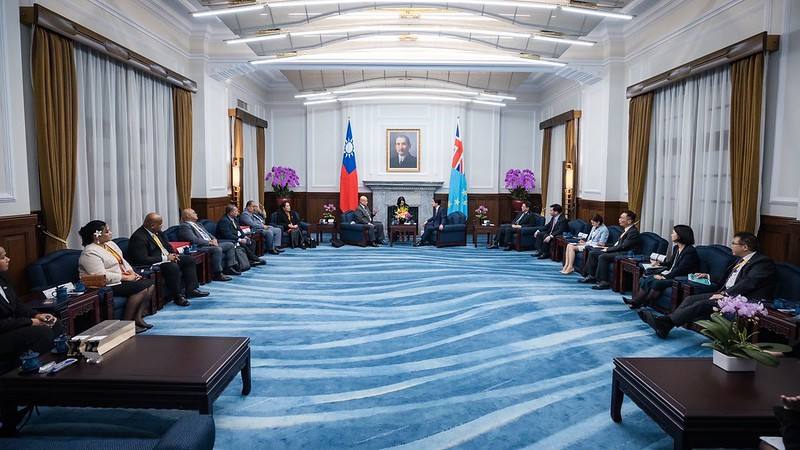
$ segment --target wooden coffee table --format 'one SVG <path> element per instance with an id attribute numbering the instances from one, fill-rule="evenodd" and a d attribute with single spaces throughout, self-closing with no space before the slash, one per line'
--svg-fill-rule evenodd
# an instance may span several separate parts
<path id="1" fill-rule="evenodd" d="M 779 425 L 772 408 L 780 403 L 780 395 L 797 392 L 797 382 L 800 378 L 800 360 L 785 358 L 777 368 L 759 366 L 755 373 L 729 373 L 713 365 L 711 358 L 615 358 L 612 385 L 611 416 L 615 422 L 621 422 L 622 396 L 626 395 L 654 420 L 666 433 L 673 437 L 675 450 L 699 447 L 757 447 L 760 436 L 780 435 Z"/>
<path id="2" fill-rule="evenodd" d="M 405 243 L 407 237 L 411 237 L 412 245 L 417 235 L 417 224 L 389 224 L 389 236 L 390 246 L 393 246 L 393 243 L 400 237 L 402 237 Z"/>
<path id="3" fill-rule="evenodd" d="M 318 243 L 322 243 L 323 234 L 328 232 L 331 236 L 331 240 L 336 239 L 338 232 L 338 223 L 309 223 L 308 230 L 309 234 L 315 233 L 316 239 Z"/>
<path id="4" fill-rule="evenodd" d="M 492 236 L 496 235 L 498 229 L 498 225 L 486 225 L 488 226 L 474 224 L 472 228 L 473 233 L 472 234 L 474 247 L 477 248 L 477 238 L 479 234 L 487 234 L 487 243 L 491 241 Z"/>
<path id="5" fill-rule="evenodd" d="M 31 404 L 49 406 L 126 408 L 146 408 L 196 410 L 203 414 L 212 414 L 214 402 L 238 373 L 242 376 L 242 395 L 248 395 L 251 389 L 249 338 L 236 337 L 150 336 L 135 336 L 105 355 L 100 365 L 90 365 L 82 361 L 52 376 L 38 375 L 22 376 L 16 369 L 0 376 L 0 410 L 4 433 L 13 433 L 16 422 L 16 406 Z M 41 357 L 43 363 L 65 359 L 48 354 Z"/>

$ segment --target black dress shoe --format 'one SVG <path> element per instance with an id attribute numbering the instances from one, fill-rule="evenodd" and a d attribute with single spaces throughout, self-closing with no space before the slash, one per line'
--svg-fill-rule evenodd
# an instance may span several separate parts
<path id="1" fill-rule="evenodd" d="M 283 253 L 285 250 L 281 248 L 277 248 L 277 247 L 273 250 L 277 251 L 278 254 Z"/>
<path id="2" fill-rule="evenodd" d="M 498 243 L 491 243 L 487 245 L 488 250 L 489 249 L 495 249 L 499 248 L 499 247 Z"/>
<path id="3" fill-rule="evenodd" d="M 605 290 L 610 289 L 610 287 L 609 283 L 605 282 L 601 282 L 596 285 L 592 287 L 592 289 L 597 290 Z"/>
<path id="4" fill-rule="evenodd" d="M 135 327 L 135 332 L 136 334 L 140 334 L 145 332 L 149 329 L 148 328 L 137 325 Z"/>
<path id="5" fill-rule="evenodd" d="M 179 306 L 186 307 L 186 306 L 190 306 L 190 302 L 186 299 L 186 297 L 181 294 L 181 295 L 176 296 L 174 303 Z"/>
<path id="6" fill-rule="evenodd" d="M 592 277 L 583 277 L 585 278 L 578 279 L 577 282 L 580 283 L 586 283 L 584 284 L 594 283 L 596 280 Z"/>
<path id="7" fill-rule="evenodd" d="M 198 290 L 200 289 L 196 289 L 192 291 L 187 295 L 189 298 L 204 297 L 209 296 L 209 292 Z"/>
<path id="8" fill-rule="evenodd" d="M 544 254 L 539 256 L 536 258 L 541 260 L 545 259 L 550 259 L 550 256 L 548 255 L 544 255 Z"/>
<path id="9" fill-rule="evenodd" d="M 221 273 L 216 273 L 212 278 L 213 281 L 219 281 L 224 282 L 233 280 L 232 279 L 232 278 L 228 276 Z"/>
<path id="10" fill-rule="evenodd" d="M 260 259 L 258 259 L 250 261 L 250 265 L 253 266 L 258 266 L 265 265 L 266 263 L 266 262 Z"/>
<path id="11" fill-rule="evenodd" d="M 230 267 L 226 269 L 221 272 L 226 275 L 238 276 L 242 273 L 232 267 Z"/>
<path id="12" fill-rule="evenodd" d="M 371 245 L 369 246 L 374 247 L 379 247 L 379 245 L 375 242 L 373 242 L 369 244 Z"/>
<path id="13" fill-rule="evenodd" d="M 659 338 L 663 339 L 667 339 L 670 332 L 673 327 L 671 320 L 666 316 L 659 316 L 654 320 L 656 334 Z"/>
<path id="14" fill-rule="evenodd" d="M 275 249 L 272 249 L 267 252 L 270 254 L 274 255 L 278 255 L 281 253 Z"/>
<path id="15" fill-rule="evenodd" d="M 532 253 L 531 256 L 536 258 L 537 257 L 541 256 L 541 253 L 537 251 L 536 251 Z"/>
<path id="16" fill-rule="evenodd" d="M 135 326 L 137 327 L 141 327 L 147 329 L 153 328 L 153 325 L 146 322 L 142 319 L 135 321 Z"/>
<path id="17" fill-rule="evenodd" d="M 513 250 L 513 248 L 509 246 L 510 247 L 506 247 L 505 246 L 504 251 L 509 251 Z"/>

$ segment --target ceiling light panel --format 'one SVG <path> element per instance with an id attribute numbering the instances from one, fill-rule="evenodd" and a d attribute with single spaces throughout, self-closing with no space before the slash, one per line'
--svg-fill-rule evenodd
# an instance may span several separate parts
<path id="1" fill-rule="evenodd" d="M 244 12 L 260 10 L 264 9 L 264 4 L 251 4 L 249 5 L 226 8 L 216 9 L 205 11 L 196 12 L 191 15 L 194 17 L 207 17 L 240 13 Z"/>
<path id="2" fill-rule="evenodd" d="M 361 3 L 378 4 L 397 4 L 398 0 L 371 0 L 367 1 L 363 0 L 284 0 L 280 1 L 271 1 L 266 4 L 271 8 L 309 6 L 332 5 L 344 5 Z M 522 8 L 541 9 L 551 10 L 556 8 L 557 5 L 545 3 L 513 0 L 459 0 L 458 3 L 470 5 L 484 6 L 498 6 Z M 444 0 L 413 0 L 413 4 L 438 4 L 447 3 Z"/>

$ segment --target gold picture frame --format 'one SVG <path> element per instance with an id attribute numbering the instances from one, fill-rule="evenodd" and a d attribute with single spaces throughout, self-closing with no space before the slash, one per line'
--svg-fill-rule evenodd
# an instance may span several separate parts
<path id="1" fill-rule="evenodd" d="M 420 172 L 421 152 L 421 129 L 386 129 L 386 172 Z M 401 153 L 405 153 L 402 157 L 401 158 Z"/>

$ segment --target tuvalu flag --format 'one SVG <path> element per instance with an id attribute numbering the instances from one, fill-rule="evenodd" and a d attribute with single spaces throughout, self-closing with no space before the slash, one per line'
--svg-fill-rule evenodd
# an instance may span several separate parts
<path id="1" fill-rule="evenodd" d="M 467 217 L 467 204 L 468 200 L 467 191 L 467 182 L 464 165 L 464 148 L 463 143 L 460 137 L 460 128 L 457 120 L 457 125 L 455 137 L 453 157 L 452 157 L 450 181 L 448 199 L 448 214 L 455 212 L 461 212 Z"/>
<path id="2" fill-rule="evenodd" d="M 355 151 L 350 120 L 348 120 L 340 177 L 340 208 L 342 212 L 352 211 L 356 209 L 358 205 L 358 177 L 357 173 Z"/>

